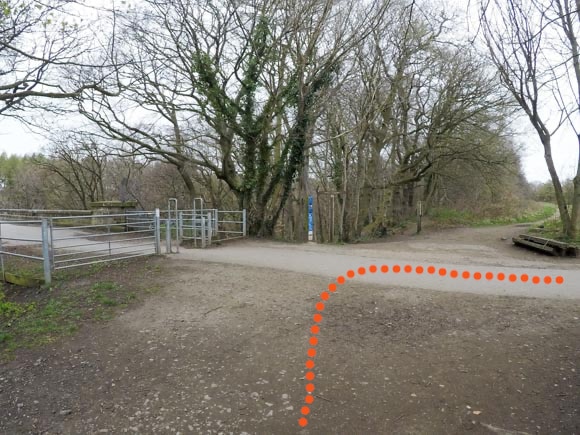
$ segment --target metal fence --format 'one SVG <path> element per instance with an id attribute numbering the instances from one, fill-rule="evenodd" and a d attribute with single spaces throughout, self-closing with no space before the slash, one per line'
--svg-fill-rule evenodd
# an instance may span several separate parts
<path id="1" fill-rule="evenodd" d="M 225 211 L 219 210 L 216 215 L 216 232 L 219 240 L 229 240 L 246 237 L 247 233 L 246 216 L 246 210 L 236 211 Z"/>
<path id="2" fill-rule="evenodd" d="M 222 211 L 215 209 L 194 208 L 190 210 L 178 210 L 176 200 L 171 199 L 167 212 L 128 211 L 122 214 L 90 215 L 80 213 L 63 217 L 61 213 L 53 213 L 57 216 L 16 220 L 17 213 L 11 214 L 11 219 L 0 219 L 0 261 L 2 269 L 2 275 L 5 279 L 5 257 L 18 257 L 42 263 L 45 283 L 50 284 L 53 271 L 161 253 L 161 239 L 165 239 L 166 252 L 171 254 L 174 242 L 178 253 L 180 244 L 184 241 L 191 241 L 194 246 L 205 248 L 211 246 L 213 241 L 230 240 L 246 236 L 246 211 Z M 48 211 L 33 211 L 40 216 L 46 216 Z M 27 211 L 17 211 L 25 216 Z"/>
<path id="3" fill-rule="evenodd" d="M 175 238 L 178 246 L 180 241 L 189 241 L 196 247 L 200 247 L 204 248 L 210 246 L 216 241 L 223 241 L 246 237 L 247 233 L 246 218 L 246 211 L 224 211 L 216 209 L 198 209 L 196 210 L 177 210 L 169 213 L 167 221 L 170 229 L 169 233 L 176 232 Z"/>
<path id="4" fill-rule="evenodd" d="M 159 228 L 156 224 L 156 213 L 149 213 L 141 213 L 137 219 L 128 219 L 126 214 L 92 216 L 88 217 L 66 217 L 49 219 L 51 264 L 54 270 L 59 270 L 115 260 L 126 259 L 159 253 Z"/>
<path id="5" fill-rule="evenodd" d="M 127 214 L 53 217 L 34 220 L 0 221 L 0 261 L 4 278 L 5 276 L 5 257 L 17 257 L 42 262 L 45 283 L 50 285 L 53 271 L 150 255 L 160 253 L 160 216 L 158 211 L 141 214 L 138 218 L 127 219 Z"/>
<path id="6" fill-rule="evenodd" d="M 129 230 L 154 230 L 154 225 L 152 222 L 151 224 L 150 215 L 155 212 L 135 211 L 127 211 L 124 215 L 125 222 Z"/>
<path id="7" fill-rule="evenodd" d="M 178 236 L 180 240 L 191 241 L 196 247 L 199 246 L 203 248 L 210 246 L 217 235 L 217 215 L 218 211 L 215 209 L 209 209 L 205 210 L 196 210 L 178 211 L 176 225 Z"/>
<path id="8" fill-rule="evenodd" d="M 34 223 L 44 217 L 71 216 L 89 216 L 93 213 L 89 210 L 59 210 L 37 209 L 0 209 L 0 220 L 3 221 L 15 221 L 14 220 L 22 222 L 26 220 L 34 220 Z"/>
<path id="9" fill-rule="evenodd" d="M 12 257 L 28 259 L 34 262 L 45 263 L 47 248 L 43 238 L 43 233 L 48 234 L 48 224 L 42 220 L 12 220 L 8 221 L 0 221 L 0 263 L 2 270 L 2 276 L 5 277 L 5 265 L 6 257 Z M 45 282 L 47 278 L 46 268 L 48 267 L 48 282 L 50 282 L 50 264 L 44 264 L 45 274 Z"/>

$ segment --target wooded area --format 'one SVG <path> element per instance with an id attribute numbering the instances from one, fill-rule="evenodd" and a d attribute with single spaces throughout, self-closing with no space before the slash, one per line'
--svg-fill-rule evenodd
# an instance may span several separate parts
<path id="1" fill-rule="evenodd" d="M 376 0 L 363 2 L 327 0 L 214 0 L 143 0 L 114 9 L 95 9 L 84 2 L 0 0 L 0 116 L 15 116 L 46 131 L 46 146 L 42 155 L 0 158 L 2 207 L 85 209 L 91 201 L 135 199 L 143 209 L 165 206 L 168 197 L 176 197 L 185 205 L 201 195 L 216 208 L 247 208 L 249 234 L 307 240 L 307 196 L 314 196 L 318 240 L 347 241 L 380 236 L 415 216 L 419 200 L 424 214 L 437 207 L 450 207 L 491 216 L 513 213 L 534 193 L 524 177 L 511 125 L 521 107 L 541 137 L 552 179 L 553 197 L 559 206 L 566 235 L 578 230 L 580 178 L 576 177 L 568 199 L 550 157 L 550 128 L 542 116 L 543 89 L 549 84 L 561 107 L 560 125 L 573 124 L 579 108 L 568 104 L 579 93 L 580 73 L 576 35 L 580 14 L 578 0 L 515 0 L 480 3 L 481 44 L 458 40 L 453 10 L 444 12 L 425 1 Z M 47 126 L 40 110 L 61 116 L 74 113 L 83 121 L 66 128 Z M 543 31 L 563 35 L 549 61 L 540 56 Z M 565 92 L 559 71 L 567 71 L 573 97 Z M 539 21 L 526 21 L 533 11 Z M 492 5 L 500 11 L 490 15 Z"/>

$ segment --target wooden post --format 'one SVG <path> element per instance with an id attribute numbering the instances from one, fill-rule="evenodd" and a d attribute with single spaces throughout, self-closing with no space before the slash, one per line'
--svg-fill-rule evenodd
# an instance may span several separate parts
<path id="1" fill-rule="evenodd" d="M 332 243 L 336 242 L 335 241 L 335 196 L 336 195 L 332 194 L 330 195 L 331 201 L 331 210 L 330 231 L 330 238 Z"/>
<path id="2" fill-rule="evenodd" d="M 422 201 L 418 201 L 417 210 L 417 234 L 419 234 L 421 232 L 422 228 L 422 221 L 421 223 L 422 217 Z"/>

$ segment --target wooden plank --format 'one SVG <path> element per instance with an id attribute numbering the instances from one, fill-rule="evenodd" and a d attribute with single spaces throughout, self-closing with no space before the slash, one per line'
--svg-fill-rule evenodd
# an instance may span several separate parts
<path id="1" fill-rule="evenodd" d="M 526 240 L 516 237 L 512 238 L 514 244 L 522 246 L 528 247 L 548 253 L 552 255 L 558 255 L 558 253 L 555 248 L 534 242 Z"/>
<path id="2" fill-rule="evenodd" d="M 526 240 L 544 245 L 553 246 L 563 249 L 566 249 L 571 246 L 568 243 L 555 240 L 530 235 L 526 234 L 523 234 L 519 236 L 519 237 L 525 240 Z"/>

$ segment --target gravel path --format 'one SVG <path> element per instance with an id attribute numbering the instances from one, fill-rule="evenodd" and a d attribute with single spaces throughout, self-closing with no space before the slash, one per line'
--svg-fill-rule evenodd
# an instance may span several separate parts
<path id="1" fill-rule="evenodd" d="M 246 241 L 205 250 L 182 250 L 181 254 L 157 259 L 162 275 L 157 283 L 163 290 L 108 323 L 85 325 L 77 335 L 40 348 L 17 352 L 13 361 L 0 366 L 0 434 L 238 434 L 338 434 L 465 435 L 580 434 L 580 339 L 580 301 L 574 299 L 573 280 L 577 279 L 578 261 L 545 258 L 517 249 L 483 230 L 475 246 L 462 229 L 445 235 L 428 235 L 381 244 L 330 247 Z M 305 429 L 298 426 L 306 392 L 305 365 L 315 305 L 330 279 L 350 268 L 372 264 L 444 264 L 451 268 L 552 274 L 561 273 L 567 280 L 562 286 L 526 286 L 469 281 L 391 273 L 374 277 L 367 274 L 342 285 L 325 306 L 316 348 L 314 395 Z M 136 281 L 146 279 L 138 268 L 126 271 Z M 496 294 L 534 294 L 543 298 L 507 297 Z"/>
<path id="2" fill-rule="evenodd" d="M 520 226 L 449 230 L 416 236 L 404 236 L 388 242 L 381 243 L 335 246 L 311 244 L 293 245 L 272 242 L 244 241 L 204 250 L 182 249 L 175 258 L 202 261 L 262 267 L 324 277 L 330 281 L 349 270 L 372 265 L 404 266 L 409 265 L 413 267 L 413 273 L 383 274 L 368 274 L 355 278 L 360 282 L 420 289 L 482 294 L 574 299 L 580 299 L 580 260 L 575 258 L 555 258 L 532 252 L 513 246 L 510 238 L 523 230 Z M 436 274 L 424 273 L 420 275 L 415 273 L 417 265 L 426 268 L 431 265 L 436 266 Z M 482 279 L 474 281 L 473 276 L 477 272 L 482 273 Z M 532 281 L 534 276 L 541 277 L 541 283 L 536 285 Z M 518 278 L 516 282 L 510 282 L 508 277 L 514 273 Z M 459 275 L 456 279 L 450 277 L 451 270 L 456 270 Z M 445 268 L 448 274 L 442 277 L 438 273 L 441 268 Z M 561 276 L 564 280 L 563 284 L 557 284 L 555 278 Z M 499 282 L 496 277 L 502 272 L 506 278 Z M 489 271 L 495 277 L 490 280 L 484 278 Z M 546 286 L 544 279 L 547 275 L 553 280 Z M 461 278 L 464 271 L 469 272 L 469 279 Z M 521 275 L 528 275 L 529 281 L 522 282 Z"/>

